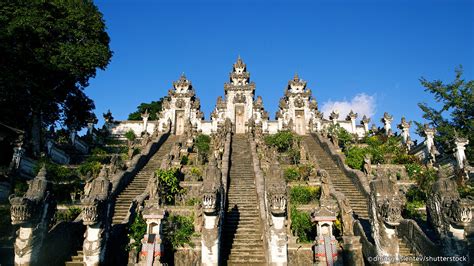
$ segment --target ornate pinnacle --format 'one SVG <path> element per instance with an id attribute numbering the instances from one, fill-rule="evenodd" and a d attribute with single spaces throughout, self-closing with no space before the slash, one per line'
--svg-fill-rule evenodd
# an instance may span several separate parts
<path id="1" fill-rule="evenodd" d="M 405 117 L 403 117 L 401 118 L 401 122 L 398 126 L 398 128 L 403 130 L 405 128 L 410 128 L 412 122 L 410 121 L 407 122 Z"/>
<path id="2" fill-rule="evenodd" d="M 364 115 L 361 121 L 362 124 L 367 124 L 367 126 L 370 122 L 370 118 L 369 118 L 365 115 Z"/>
<path id="3" fill-rule="evenodd" d="M 296 71 L 293 79 L 293 80 L 297 82 L 301 79 L 299 77 Z"/>
<path id="4" fill-rule="evenodd" d="M 357 118 L 358 114 L 353 112 L 353 110 L 351 110 L 348 115 L 347 114 L 346 120 L 350 120 L 355 119 Z"/>
<path id="5" fill-rule="evenodd" d="M 236 62 L 235 64 L 234 62 L 234 69 L 241 68 L 245 69 L 246 65 L 241 58 L 239 54 L 237 61 Z"/>
<path id="6" fill-rule="evenodd" d="M 390 115 L 386 112 L 384 112 L 384 115 L 382 119 L 380 120 L 384 123 L 387 123 L 385 122 L 389 123 L 393 120 L 393 116 Z"/>

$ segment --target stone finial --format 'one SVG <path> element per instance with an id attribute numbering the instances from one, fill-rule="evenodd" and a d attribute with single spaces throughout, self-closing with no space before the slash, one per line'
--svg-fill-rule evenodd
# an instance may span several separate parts
<path id="1" fill-rule="evenodd" d="M 401 123 L 396 127 L 399 128 L 401 130 L 402 140 L 405 145 L 408 145 L 408 150 L 410 147 L 410 135 L 409 130 L 411 126 L 412 121 L 407 122 L 405 117 L 402 117 L 401 119 Z"/>
<path id="2" fill-rule="evenodd" d="M 391 123 L 393 120 L 393 116 L 388 114 L 389 113 L 385 112 L 383 117 L 380 121 L 384 123 L 384 126 L 385 134 L 389 136 L 392 135 L 391 124 Z"/>
<path id="3" fill-rule="evenodd" d="M 178 80 L 173 82 L 173 86 L 177 93 L 186 93 L 192 88 L 192 84 L 191 83 L 186 77 L 184 74 L 183 72 Z"/>
<path id="4" fill-rule="evenodd" d="M 348 121 L 355 120 L 358 116 L 358 114 L 353 112 L 353 110 L 351 110 L 347 116 L 346 119 Z"/>
<path id="5" fill-rule="evenodd" d="M 463 138 L 458 136 L 457 135 L 454 142 L 456 147 L 452 150 L 455 152 L 455 156 L 457 163 L 458 168 L 460 169 L 464 169 L 467 164 L 467 159 L 465 153 L 465 145 L 466 147 L 469 143 L 469 141 L 467 138 Z"/>
<path id="6" fill-rule="evenodd" d="M 293 79 L 288 82 L 288 88 L 289 92 L 294 93 L 301 93 L 305 89 L 307 82 L 299 78 L 298 74 L 295 73 Z"/>
<path id="7" fill-rule="evenodd" d="M 361 124 L 369 126 L 367 125 L 369 124 L 371 120 L 372 119 L 368 118 L 365 114 L 361 120 Z"/>
<path id="8" fill-rule="evenodd" d="M 104 113 L 103 116 L 105 120 L 105 123 L 112 123 L 114 119 L 114 118 L 110 110 L 110 109 L 106 112 L 108 113 Z"/>
<path id="9" fill-rule="evenodd" d="M 339 111 L 337 110 L 333 110 L 330 114 L 329 119 L 335 122 L 339 117 Z"/>
<path id="10" fill-rule="evenodd" d="M 246 65 L 241 58 L 240 55 L 239 55 L 237 60 L 235 64 L 234 62 L 233 68 L 234 66 L 234 70 L 240 69 L 245 70 L 246 66 Z"/>

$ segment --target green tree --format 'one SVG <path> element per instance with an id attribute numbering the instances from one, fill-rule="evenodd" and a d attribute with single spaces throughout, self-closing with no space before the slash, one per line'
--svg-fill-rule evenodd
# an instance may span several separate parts
<path id="1" fill-rule="evenodd" d="M 87 125 L 87 120 L 96 117 L 93 113 L 94 103 L 84 92 L 84 88 L 88 86 L 88 81 L 96 75 L 97 68 L 104 69 L 108 64 L 112 55 L 109 46 L 109 37 L 105 30 L 105 25 L 102 15 L 91 0 L 78 0 L 64 1 L 56 0 L 46 1 L 34 0 L 28 1 L 13 0 L 9 1 L 0 1 L 0 120 L 14 126 L 29 131 L 33 146 L 33 152 L 38 154 L 41 146 L 41 131 L 51 125 L 60 124 L 76 131 Z"/>
<path id="2" fill-rule="evenodd" d="M 128 117 L 128 120 L 142 120 L 141 114 L 145 112 L 147 110 L 149 114 L 149 120 L 158 120 L 157 113 L 159 113 L 162 109 L 163 98 L 161 98 L 161 99 L 157 101 L 153 101 L 150 103 L 142 103 L 138 106 L 137 107 L 137 111 L 130 113 Z"/>
<path id="3" fill-rule="evenodd" d="M 452 152 L 454 145 L 454 139 L 456 134 L 468 138 L 470 143 L 467 147 L 466 152 L 467 157 L 470 164 L 474 163 L 474 80 L 466 81 L 462 78 L 463 71 L 460 67 L 455 70 L 455 80 L 448 84 L 444 83 L 439 80 L 429 81 L 424 78 L 420 79 L 421 84 L 425 87 L 425 91 L 429 92 L 433 94 L 436 102 L 440 103 L 440 108 L 429 107 L 426 103 L 420 103 L 418 104 L 423 112 L 423 118 L 429 121 L 430 125 L 435 127 L 437 131 L 435 138 L 436 143 L 439 145 L 443 152 Z M 418 133 L 422 133 L 422 127 L 421 123 L 417 123 L 418 127 Z"/>

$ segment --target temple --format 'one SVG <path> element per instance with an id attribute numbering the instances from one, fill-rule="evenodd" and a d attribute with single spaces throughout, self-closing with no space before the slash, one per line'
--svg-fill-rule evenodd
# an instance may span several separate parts
<path id="1" fill-rule="evenodd" d="M 265 109 L 262 97 L 255 95 L 256 87 L 243 60 L 239 57 L 232 67 L 223 95 L 218 98 L 209 120 L 205 120 L 200 101 L 190 80 L 183 73 L 162 100 L 162 110 L 155 114 L 146 109 L 141 115 L 142 120 L 115 121 L 111 111 L 104 114 L 105 124 L 100 130 L 93 127 L 98 121 L 91 121 L 86 136 L 79 136 L 73 131 L 61 142 L 50 132 L 43 160 L 37 162 L 27 156 L 22 140 L 22 131 L 0 124 L 1 141 L 13 151 L 7 170 L 1 176 L 29 180 L 26 192 L 9 197 L 12 226 L 19 233 L 11 235 L 6 254 L 15 265 L 377 265 L 425 265 L 416 258 L 458 258 L 454 265 L 461 265 L 474 254 L 472 212 L 474 200 L 464 188 L 472 187 L 474 172 L 467 159 L 466 150 L 469 140 L 459 135 L 453 141 L 453 151 L 438 150 L 435 140 L 436 129 L 427 125 L 423 128 L 425 140 L 420 143 L 412 141 L 410 135 L 411 122 L 401 117 L 400 124 L 392 128 L 393 116 L 386 112 L 380 120 L 382 125 L 369 127 L 371 119 L 351 111 L 346 117 L 340 117 L 338 110 L 333 110 L 326 119 L 306 82 L 297 73 L 289 80 L 280 100 L 274 120 Z M 74 169 L 78 187 L 66 202 L 53 187 L 65 184 L 55 180 L 49 180 L 46 168 L 49 164 Z M 71 219 L 59 219 L 68 207 L 80 213 Z"/>

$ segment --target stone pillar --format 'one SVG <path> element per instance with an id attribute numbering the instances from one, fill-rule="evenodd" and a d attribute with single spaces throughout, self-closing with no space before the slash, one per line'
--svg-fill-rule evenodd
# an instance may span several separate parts
<path id="1" fill-rule="evenodd" d="M 143 123 L 143 132 L 147 132 L 147 128 L 149 115 L 147 108 L 143 114 L 141 114 L 141 115 Z"/>
<path id="2" fill-rule="evenodd" d="M 436 129 L 432 128 L 430 128 L 428 124 L 425 124 L 424 127 L 423 131 L 425 135 L 425 152 L 429 161 L 434 162 L 436 161 L 436 155 L 438 154 L 434 143 L 434 134 L 436 133 Z"/>
<path id="3" fill-rule="evenodd" d="M 351 110 L 346 119 L 347 121 L 351 121 L 351 128 L 352 132 L 350 133 L 355 134 L 356 132 L 356 119 L 358 115 Z"/>
<path id="4" fill-rule="evenodd" d="M 387 136 L 391 136 L 392 135 L 391 124 L 392 120 L 393 122 L 393 116 L 390 115 L 386 112 L 385 111 L 383 118 L 380 120 L 384 123 L 384 127 L 385 133 Z"/>
<path id="5" fill-rule="evenodd" d="M 342 236 L 343 240 L 344 260 L 344 265 L 355 266 L 363 266 L 364 264 L 363 254 L 362 249 L 362 245 L 360 241 L 360 236 Z"/>
<path id="6" fill-rule="evenodd" d="M 203 216 L 204 222 L 204 226 L 202 231 L 203 237 L 201 242 L 202 244 L 201 251 L 202 261 L 202 265 L 218 265 L 219 253 L 219 244 L 218 229 L 218 225 L 219 217 L 216 215 L 210 215 L 204 214 Z"/>
<path id="7" fill-rule="evenodd" d="M 363 125 L 364 129 L 364 130 L 367 136 L 369 133 L 369 128 L 370 118 L 367 118 L 366 115 L 364 115 L 361 121 L 361 125 Z"/>
<path id="8" fill-rule="evenodd" d="M 142 249 L 140 253 L 140 261 L 139 265 L 145 266 L 158 265 L 162 265 L 160 260 L 163 255 L 163 249 L 161 233 L 162 224 L 161 222 L 166 212 L 162 209 L 158 209 L 156 205 L 155 208 L 150 209 L 150 211 L 144 212 L 143 217 L 145 219 L 147 226 L 146 233 L 142 241 Z"/>
<path id="9" fill-rule="evenodd" d="M 409 130 L 411 126 L 411 121 L 407 122 L 404 116 L 401 118 L 401 122 L 398 126 L 398 127 L 401 131 L 402 140 L 403 144 L 405 144 L 410 150 L 410 134 Z"/>
<path id="10" fill-rule="evenodd" d="M 270 265 L 288 265 L 288 258 L 287 254 L 288 246 L 287 236 L 285 223 L 287 211 L 286 210 L 287 203 L 286 186 L 286 182 L 281 178 L 282 176 L 281 168 L 276 157 L 276 153 L 274 153 L 272 157 L 272 164 L 267 174 L 267 193 L 266 197 L 269 208 L 268 214 L 272 222 L 269 228 L 269 232 L 270 236 L 268 240 L 269 252 L 269 257 L 268 255 Z"/>
<path id="11" fill-rule="evenodd" d="M 467 138 L 463 138 L 457 137 L 455 140 L 455 144 L 456 146 L 453 151 L 455 152 L 455 156 L 457 163 L 457 165 L 459 169 L 463 169 L 466 165 L 465 164 L 467 161 L 465 153 L 465 146 L 469 144 L 469 140 Z"/>

